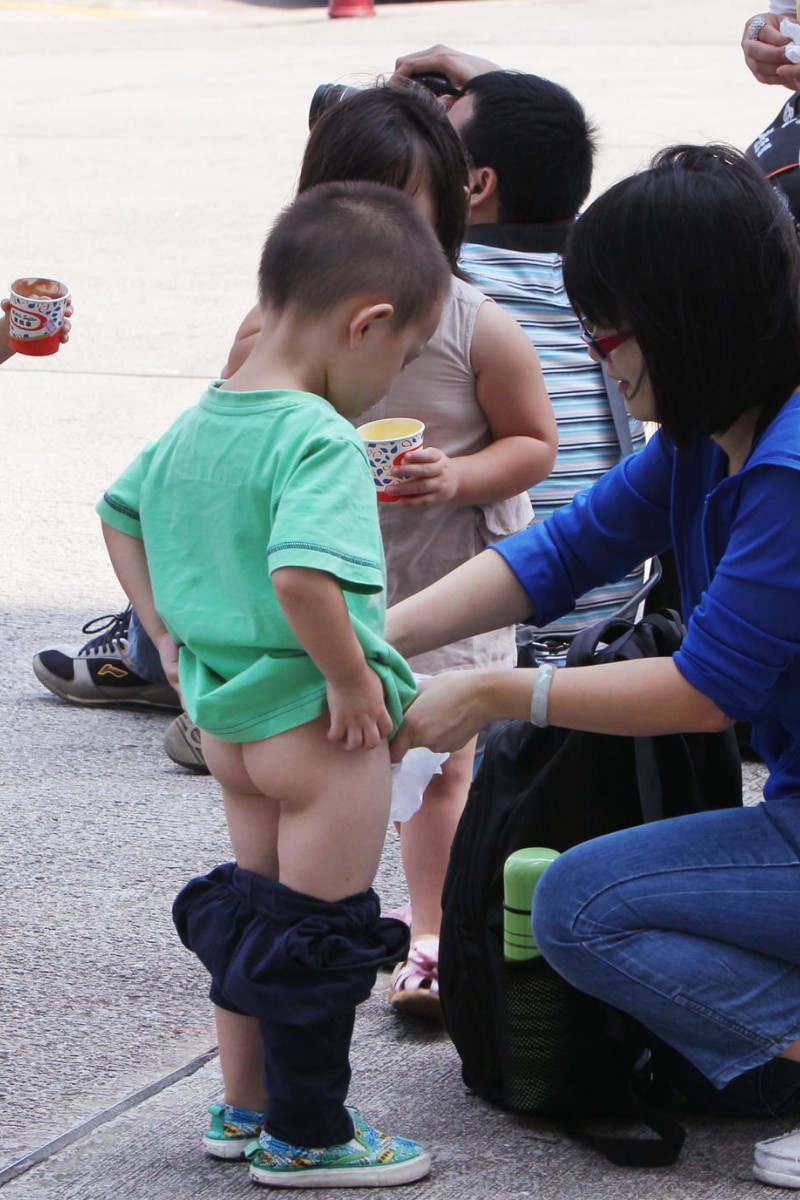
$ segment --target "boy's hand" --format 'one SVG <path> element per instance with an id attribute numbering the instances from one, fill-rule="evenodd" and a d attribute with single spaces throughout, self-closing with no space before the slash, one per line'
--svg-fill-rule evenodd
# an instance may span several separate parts
<path id="1" fill-rule="evenodd" d="M 386 490 L 388 495 L 394 497 L 405 507 L 423 507 L 444 503 L 453 503 L 457 497 L 459 479 L 457 462 L 436 447 L 422 447 L 405 455 L 401 464 L 392 470 L 392 474 L 407 477 L 405 482 L 391 483 Z"/>
<path id="2" fill-rule="evenodd" d="M 170 634 L 164 633 L 158 640 L 156 644 L 162 666 L 168 682 L 180 694 L 178 665 L 179 647 Z"/>
<path id="3" fill-rule="evenodd" d="M 329 680 L 327 684 L 327 697 L 331 720 L 328 735 L 329 740 L 340 743 L 345 750 L 372 749 L 392 733 L 392 722 L 385 705 L 382 684 L 378 675 L 365 665 L 364 673 L 351 682 L 333 682 Z"/>

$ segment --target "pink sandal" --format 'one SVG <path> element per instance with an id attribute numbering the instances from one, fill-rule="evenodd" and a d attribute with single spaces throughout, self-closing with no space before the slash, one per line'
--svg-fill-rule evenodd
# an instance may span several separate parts
<path id="1" fill-rule="evenodd" d="M 438 980 L 438 960 L 439 938 L 434 935 L 423 935 L 414 939 L 407 960 L 395 966 L 387 996 L 389 1002 L 396 1010 L 427 1018 L 439 1018 L 441 1014 Z"/>

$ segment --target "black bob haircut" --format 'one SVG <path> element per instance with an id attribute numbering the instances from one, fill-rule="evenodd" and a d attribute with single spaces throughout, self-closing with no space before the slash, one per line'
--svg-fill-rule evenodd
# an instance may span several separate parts
<path id="1" fill-rule="evenodd" d="M 425 183 L 433 199 L 436 233 L 454 273 L 466 231 L 468 211 L 467 196 L 469 178 L 465 151 L 441 104 L 428 90 L 412 81 L 398 80 L 360 91 L 325 110 L 314 125 L 306 145 L 298 182 L 298 194 L 320 183 L 344 180 L 369 180 L 405 190 Z"/>
<path id="2" fill-rule="evenodd" d="M 313 316 L 323 316 L 342 301 L 358 296 L 393 303 L 395 326 L 400 329 L 423 316 L 446 291 L 450 278 L 448 263 L 432 229 L 408 196 L 392 187 L 363 181 L 322 184 L 303 193 L 277 218 L 264 244 L 259 271 L 259 295 L 262 306 L 282 311 L 291 307 Z"/>
<path id="3" fill-rule="evenodd" d="M 723 434 L 749 408 L 761 406 L 756 435 L 766 427 L 800 382 L 800 249 L 793 222 L 780 198 L 740 152 L 725 145 L 678 145 L 659 152 L 650 168 L 617 183 L 591 204 L 575 226 L 566 247 L 564 281 L 572 305 L 590 324 L 616 331 L 632 329 L 645 360 L 653 392 L 657 418 L 678 449 L 686 449 L 692 434 Z"/>

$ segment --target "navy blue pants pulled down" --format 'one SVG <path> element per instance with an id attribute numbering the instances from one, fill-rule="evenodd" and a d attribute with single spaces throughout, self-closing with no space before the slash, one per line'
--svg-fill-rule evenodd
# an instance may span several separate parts
<path id="1" fill-rule="evenodd" d="M 409 933 L 401 922 L 380 917 L 379 899 L 372 889 L 333 904 L 298 892 L 229 863 L 189 882 L 174 901 L 173 920 L 183 943 L 199 957 L 212 976 L 211 999 L 218 1006 L 258 1018 L 264 1053 L 264 1075 L 268 1101 L 264 1121 L 269 1133 L 295 1146 L 323 1147 L 346 1142 L 353 1135 L 352 1123 L 344 1107 L 350 1080 L 349 1052 L 356 1006 L 370 995 L 379 967 L 406 957 Z"/>

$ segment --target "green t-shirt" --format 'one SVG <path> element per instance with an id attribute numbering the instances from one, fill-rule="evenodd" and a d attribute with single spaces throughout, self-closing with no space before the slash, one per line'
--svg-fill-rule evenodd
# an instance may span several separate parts
<path id="1" fill-rule="evenodd" d="M 111 527 L 144 540 L 157 611 L 180 648 L 180 683 L 189 715 L 201 728 L 224 740 L 239 742 L 267 738 L 316 718 L 326 707 L 325 679 L 292 634 L 277 600 L 269 575 L 278 567 L 309 567 L 334 575 L 342 587 L 354 629 L 368 661 L 382 680 L 388 709 L 396 729 L 415 688 L 407 663 L 384 641 L 385 573 L 375 491 L 361 438 L 327 401 L 313 394 L 289 391 L 233 393 L 214 385 L 158 441 L 146 447 L 106 493 L 96 510 Z"/>

